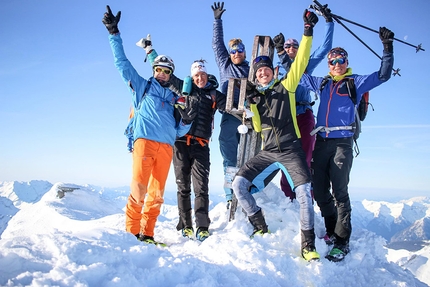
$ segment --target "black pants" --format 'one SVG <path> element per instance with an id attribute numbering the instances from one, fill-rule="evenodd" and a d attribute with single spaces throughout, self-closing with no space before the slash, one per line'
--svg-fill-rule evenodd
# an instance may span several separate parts
<path id="1" fill-rule="evenodd" d="M 327 232 L 330 235 L 335 234 L 341 243 L 348 243 L 352 231 L 351 224 L 351 205 L 348 190 L 348 186 L 353 160 L 353 138 L 324 139 L 318 135 L 316 142 L 311 166 L 313 174 L 313 188 L 314 196 L 324 218 Z"/>
<path id="2" fill-rule="evenodd" d="M 179 222 L 177 226 L 178 231 L 186 227 L 192 227 L 191 186 L 192 181 L 195 197 L 194 206 L 196 227 L 204 227 L 208 228 L 210 223 L 209 214 L 209 196 L 208 192 L 210 163 L 210 150 L 208 145 L 203 146 L 195 140 L 191 140 L 190 146 L 184 141 L 177 141 L 175 143 L 173 160 L 177 186 L 178 190 L 177 195 L 179 214 Z"/>

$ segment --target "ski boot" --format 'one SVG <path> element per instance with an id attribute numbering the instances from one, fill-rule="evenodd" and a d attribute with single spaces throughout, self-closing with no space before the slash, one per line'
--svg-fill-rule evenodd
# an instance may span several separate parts
<path id="1" fill-rule="evenodd" d="M 182 229 L 182 236 L 185 237 L 186 237 L 193 240 L 194 238 L 194 231 L 192 227 L 187 227 Z"/>
<path id="2" fill-rule="evenodd" d="M 197 230 L 196 236 L 197 240 L 201 241 L 202 242 L 210 236 L 208 235 L 210 235 L 207 227 L 199 227 Z"/>
<path id="3" fill-rule="evenodd" d="M 153 244 L 157 246 L 166 247 L 167 245 L 163 243 L 155 241 L 154 238 L 154 237 L 141 234 L 137 235 L 136 234 L 137 239 L 142 242 L 148 244 Z"/>
<path id="4" fill-rule="evenodd" d="M 266 223 L 261 209 L 254 215 L 248 217 L 248 218 L 250 222 L 253 226 L 254 228 L 253 232 L 250 237 L 251 238 L 253 238 L 255 234 L 259 235 L 263 235 L 264 233 L 268 233 L 268 227 Z"/>

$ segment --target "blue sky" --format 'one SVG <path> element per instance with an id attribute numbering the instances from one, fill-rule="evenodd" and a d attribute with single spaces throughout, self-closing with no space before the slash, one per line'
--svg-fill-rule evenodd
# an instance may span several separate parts
<path id="1" fill-rule="evenodd" d="M 173 58 L 177 67 L 175 74 L 182 79 L 189 74 L 190 64 L 201 57 L 207 60 L 208 71 L 219 77 L 211 46 L 213 20 L 212 1 L 76 1 L 20 1 L 4 0 L 1 5 L 0 44 L 1 65 L 0 72 L 0 181 L 28 181 L 36 179 L 113 187 L 129 185 L 131 175 L 131 155 L 127 153 L 124 131 L 127 124 L 131 96 L 113 64 L 113 57 L 108 41 L 108 33 L 101 21 L 107 3 L 115 13 L 121 9 L 122 16 L 119 26 L 128 58 L 143 77 L 151 77 L 149 64 L 143 62 L 145 52 L 134 44 L 150 32 L 156 50 Z M 422 43 L 425 52 L 416 53 L 414 48 L 394 42 L 395 68 L 400 68 L 401 77 L 393 77 L 386 83 L 371 91 L 371 102 L 374 107 L 363 124 L 363 132 L 359 140 L 360 154 L 354 162 L 350 186 L 352 191 L 390 194 L 405 190 L 424 195 L 428 194 L 430 181 L 430 120 L 427 113 L 429 96 L 426 87 L 429 78 L 427 68 L 430 63 L 430 25 L 427 19 L 430 1 L 378 1 L 364 0 L 357 4 L 348 4 L 344 1 L 333 0 L 328 3 L 333 13 L 375 29 L 384 26 L 394 31 L 396 37 L 415 45 Z M 302 1 L 287 5 L 285 1 L 272 1 L 263 7 L 258 0 L 245 2 L 225 1 L 226 11 L 223 16 L 225 42 L 234 37 L 242 38 L 250 55 L 254 35 L 276 36 L 281 31 L 288 37 L 300 39 L 303 31 L 302 12 L 313 2 Z M 370 74 L 379 68 L 381 61 L 339 25 L 335 24 L 334 45 L 344 47 L 349 53 L 349 62 L 355 74 Z M 219 118 L 217 114 L 211 148 L 211 192 L 222 192 L 222 164 L 218 146 Z M 346 23 L 344 23 L 380 55 L 382 46 L 377 34 Z M 321 16 L 314 33 L 314 48 L 321 43 L 325 20 Z M 322 62 L 313 75 L 324 76 L 328 71 L 327 64 Z M 172 168 L 167 187 L 174 190 L 175 184 Z"/>

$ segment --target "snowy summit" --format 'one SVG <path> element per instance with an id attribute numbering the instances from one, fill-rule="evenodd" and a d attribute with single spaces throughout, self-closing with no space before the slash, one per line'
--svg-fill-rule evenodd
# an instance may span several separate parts
<path id="1" fill-rule="evenodd" d="M 323 239 L 317 239 L 316 247 L 321 256 L 320 262 L 307 262 L 300 256 L 299 207 L 296 201 L 291 203 L 275 184 L 270 184 L 264 191 L 254 194 L 265 215 L 271 233 L 251 239 L 252 227 L 239 207 L 234 221 L 229 222 L 224 199 L 221 195 L 211 195 L 210 215 L 211 221 L 209 238 L 202 242 L 185 238 L 175 229 L 178 219 L 175 192 L 166 192 L 164 204 L 155 229 L 155 239 L 169 245 L 164 247 L 141 243 L 124 230 L 124 208 L 129 191 L 128 187 L 115 189 L 59 183 L 54 184 L 44 181 L 25 182 L 0 182 L 0 207 L 2 211 L 0 219 L 0 286 L 202 286 L 403 286 L 428 286 L 430 282 L 430 256 L 429 235 L 430 199 L 426 198 L 417 198 L 396 203 L 366 201 L 353 202 L 353 231 L 350 243 L 351 251 L 342 262 L 333 263 L 324 258 L 328 250 Z M 316 233 L 320 236 L 324 234 L 324 225 L 318 209 L 315 205 Z M 63 186 L 69 187 L 63 193 L 59 188 Z"/>

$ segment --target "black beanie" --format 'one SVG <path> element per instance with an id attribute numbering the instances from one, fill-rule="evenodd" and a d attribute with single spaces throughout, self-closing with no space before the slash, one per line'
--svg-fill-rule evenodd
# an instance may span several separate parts
<path id="1" fill-rule="evenodd" d="M 273 72 L 273 61 L 267 56 L 259 56 L 254 59 L 253 64 L 254 74 L 256 74 L 257 70 L 262 67 L 269 67 Z"/>

